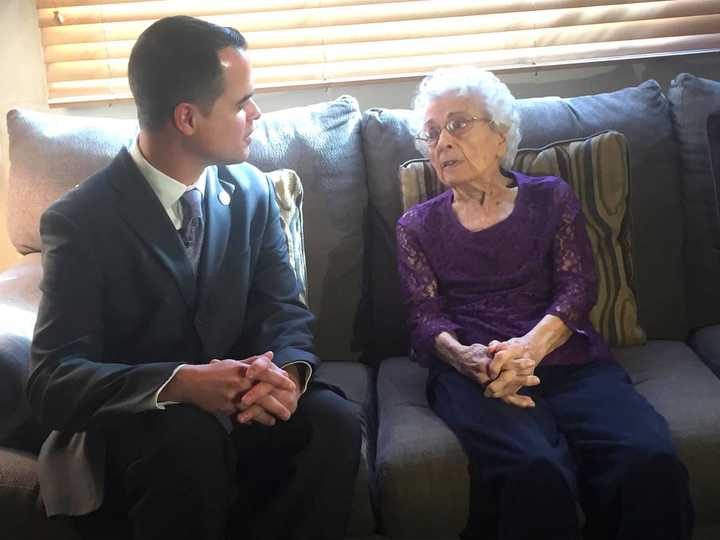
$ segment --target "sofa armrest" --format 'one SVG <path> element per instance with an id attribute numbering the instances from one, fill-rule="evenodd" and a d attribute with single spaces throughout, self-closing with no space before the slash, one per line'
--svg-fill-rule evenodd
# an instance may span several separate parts
<path id="1" fill-rule="evenodd" d="M 720 325 L 711 325 L 702 328 L 693 333 L 688 341 L 690 345 L 698 355 L 719 378 L 720 376 Z"/>
<path id="2" fill-rule="evenodd" d="M 26 256 L 16 264 L 0 274 L 0 445 L 34 451 L 38 449 L 46 434 L 41 429 L 32 416 L 25 394 L 25 386 L 29 371 L 29 352 L 40 295 L 38 287 L 42 272 L 39 252 Z"/>
<path id="3" fill-rule="evenodd" d="M 25 313 L 32 313 L 32 319 L 28 327 L 27 322 L 30 320 L 26 316 L 16 321 L 9 320 L 4 315 L 0 320 L 0 332 L 4 333 L 13 328 L 22 333 L 29 328 L 29 337 L 31 337 L 35 318 L 40 299 L 39 283 L 42 276 L 41 256 L 38 252 L 28 254 L 0 274 L 0 305 L 9 310 L 14 309 L 16 313 L 3 312 L 3 314 L 15 315 Z"/>

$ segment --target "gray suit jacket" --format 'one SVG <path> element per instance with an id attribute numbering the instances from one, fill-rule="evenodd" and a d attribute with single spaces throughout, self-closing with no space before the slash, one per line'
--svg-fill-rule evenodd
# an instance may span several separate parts
<path id="1" fill-rule="evenodd" d="M 32 369 L 27 388 L 30 404 L 42 424 L 52 430 L 39 455 L 39 472 L 41 491 L 48 514 L 82 515 L 98 508 L 103 500 L 105 445 L 101 432 L 123 417 L 147 409 L 155 392 L 181 363 L 204 363 L 214 358 L 242 358 L 271 349 L 279 366 L 302 360 L 315 367 L 318 361 L 312 349 L 311 314 L 298 299 L 299 287 L 287 259 L 287 250 L 270 181 L 260 171 L 247 164 L 209 169 L 205 200 L 205 239 L 197 279 L 181 243 L 180 238 L 151 188 L 124 148 L 110 165 L 53 204 L 42 217 L 43 263 L 42 297 L 31 352 Z"/>

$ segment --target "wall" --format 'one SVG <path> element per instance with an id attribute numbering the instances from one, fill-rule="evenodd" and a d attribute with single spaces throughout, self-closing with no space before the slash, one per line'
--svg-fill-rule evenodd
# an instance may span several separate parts
<path id="1" fill-rule="evenodd" d="M 7 230 L 7 182 L 9 165 L 7 129 L 5 117 L 8 110 L 19 107 L 38 109 L 47 109 L 47 91 L 35 2 L 31 0 L 0 0 L 0 69 L 0 156 L 0 270 L 5 268 L 19 258 L 8 237 Z"/>

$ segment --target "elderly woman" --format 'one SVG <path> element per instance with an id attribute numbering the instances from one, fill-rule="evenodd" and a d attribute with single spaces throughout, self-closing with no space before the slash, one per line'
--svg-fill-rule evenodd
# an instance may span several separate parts
<path id="1" fill-rule="evenodd" d="M 429 369 L 427 392 L 433 410 L 455 432 L 470 459 L 470 518 L 462 538 L 555 540 L 580 539 L 579 507 L 586 516 L 583 539 L 690 539 L 693 521 L 687 474 L 674 449 L 665 420 L 634 389 L 626 373 L 612 358 L 607 346 L 589 322 L 589 312 L 596 300 L 596 280 L 593 256 L 578 201 L 570 187 L 558 177 L 532 177 L 510 170 L 520 137 L 514 99 L 507 88 L 491 73 L 468 67 L 439 71 L 422 81 L 414 106 L 424 123 L 417 137 L 447 191 L 407 212 L 397 223 L 397 239 L 400 275 L 408 301 L 414 356 Z"/>

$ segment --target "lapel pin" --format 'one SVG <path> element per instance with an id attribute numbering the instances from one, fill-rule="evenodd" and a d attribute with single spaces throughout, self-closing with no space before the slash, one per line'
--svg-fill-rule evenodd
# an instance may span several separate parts
<path id="1" fill-rule="evenodd" d="M 230 204 L 230 195 L 225 191 L 221 191 L 218 195 L 218 196 L 220 203 L 226 206 Z"/>

